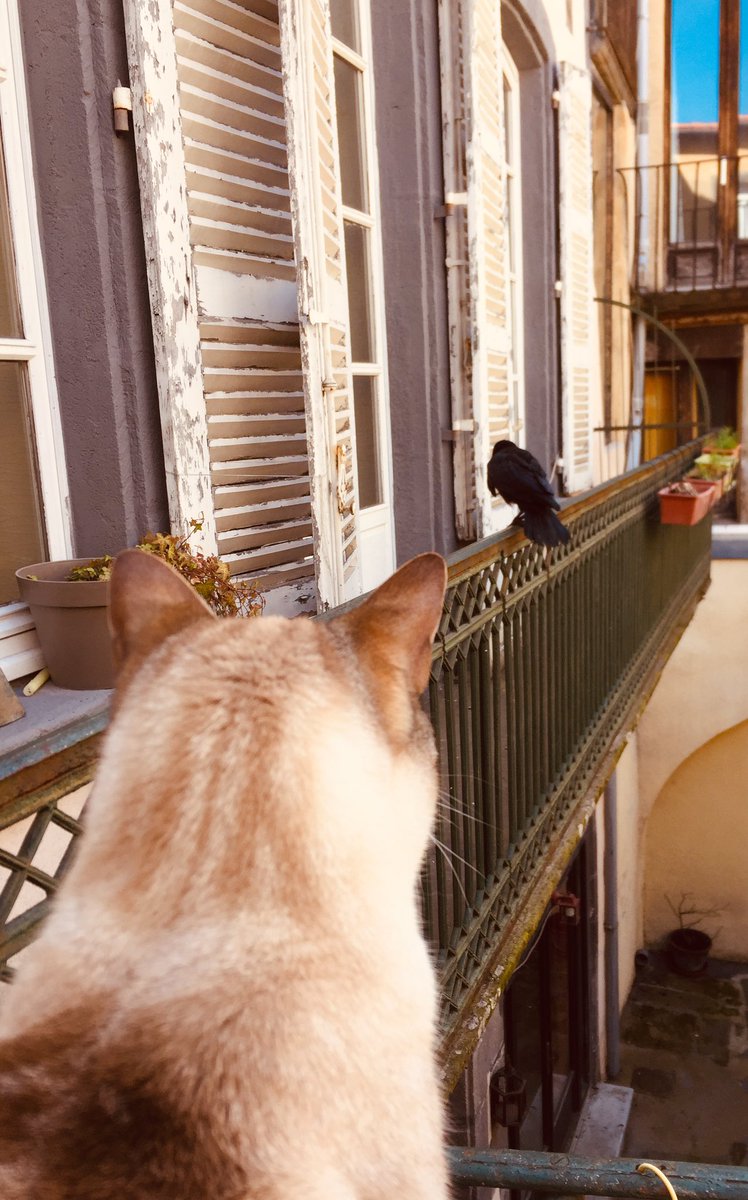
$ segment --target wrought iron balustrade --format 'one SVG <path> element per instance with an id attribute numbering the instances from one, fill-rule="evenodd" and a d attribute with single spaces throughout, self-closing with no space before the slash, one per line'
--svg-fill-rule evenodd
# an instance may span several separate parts
<path id="1" fill-rule="evenodd" d="M 521 532 L 513 529 L 452 556 L 444 614 L 435 648 L 429 698 L 440 751 L 444 798 L 436 832 L 445 852 L 433 853 L 423 877 L 424 923 L 436 952 L 443 983 L 443 1020 L 446 1033 L 453 1027 L 475 983 L 486 968 L 556 833 L 580 799 L 596 786 L 617 736 L 628 727 L 675 629 L 685 621 L 709 577 L 710 521 L 690 529 L 662 527 L 657 520 L 656 489 L 684 471 L 697 452 L 694 442 L 592 492 L 563 509 L 572 537 L 570 545 L 549 552 L 528 543 Z M 19 787 L 7 779 L 0 790 L 0 980 L 11 978 L 8 960 L 31 940 L 71 857 L 85 786 L 93 773 L 93 740 L 58 768 L 49 760 L 36 768 L 44 775 Z"/>
<path id="2" fill-rule="evenodd" d="M 436 845 L 423 878 L 425 925 L 436 953 L 442 982 L 442 1015 L 445 1037 L 471 1009 L 483 975 L 497 970 L 497 952 L 554 840 L 572 817 L 579 801 L 602 789 L 621 738 L 630 729 L 676 639 L 709 581 L 710 520 L 693 527 L 661 526 L 658 516 L 657 490 L 686 471 L 700 444 L 691 442 L 568 505 L 561 514 L 572 534 L 569 546 L 546 550 L 529 542 L 515 529 L 487 540 L 450 559 L 448 594 L 435 648 L 429 692 L 431 714 L 440 747 L 443 798 L 439 813 Z"/>
<path id="3" fill-rule="evenodd" d="M 696 157 L 684 155 L 676 161 L 651 165 L 618 169 L 625 190 L 627 206 L 634 216 L 634 270 L 632 285 L 636 293 L 688 292 L 748 286 L 748 155 Z"/>

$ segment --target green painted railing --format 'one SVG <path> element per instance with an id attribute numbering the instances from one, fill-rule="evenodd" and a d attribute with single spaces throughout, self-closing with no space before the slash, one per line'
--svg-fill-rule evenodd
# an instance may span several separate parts
<path id="1" fill-rule="evenodd" d="M 662 1180 L 651 1170 L 642 1170 L 642 1160 L 622 1159 L 596 1160 L 557 1153 L 484 1150 L 453 1148 L 448 1151 L 453 1183 L 459 1186 L 501 1188 L 558 1195 L 622 1197 L 632 1197 L 644 1200 L 667 1200 L 668 1193 Z M 748 1196 L 748 1168 L 743 1166 L 685 1163 L 654 1159 L 650 1164 L 661 1170 L 674 1188 L 679 1200 L 746 1200 Z"/>
<path id="2" fill-rule="evenodd" d="M 656 669 L 709 579 L 710 521 L 691 528 L 665 528 L 658 522 L 656 492 L 666 481 L 681 474 L 698 451 L 694 443 L 597 489 L 563 509 L 572 537 L 570 545 L 548 552 L 528 543 L 519 530 L 496 536 L 451 557 L 444 615 L 436 642 L 429 696 L 441 757 L 444 799 L 436 833 L 445 850 L 433 853 L 422 882 L 427 933 L 435 948 L 443 981 L 443 1023 L 447 1034 L 465 1008 L 471 989 L 488 968 L 555 836 L 579 800 L 604 781 L 604 772 L 617 736 L 631 725 Z M 13 849 L 0 849 L 0 980 L 11 978 L 7 960 L 31 941 L 69 860 L 72 845 L 50 865 L 39 865 L 38 850 L 50 831 L 73 840 L 81 831 L 77 817 L 64 812 L 64 795 L 92 777 L 96 738 L 0 783 L 0 835 L 32 820 Z M 24 908 L 22 889 L 32 895 Z"/>
<path id="3" fill-rule="evenodd" d="M 572 534 L 569 544 L 550 551 L 529 543 L 517 530 L 487 540 L 451 558 L 444 615 L 436 642 L 429 693 L 431 713 L 441 750 L 442 796 L 435 847 L 422 883 L 426 929 L 437 954 L 441 977 L 445 1036 L 473 1004 L 482 973 L 494 971 L 503 935 L 519 911 L 559 831 L 568 824 L 579 801 L 602 789 L 625 734 L 633 724 L 678 636 L 709 581 L 711 520 L 690 528 L 661 525 L 656 492 L 667 482 L 682 475 L 699 450 L 694 442 L 589 493 L 561 513 Z"/>

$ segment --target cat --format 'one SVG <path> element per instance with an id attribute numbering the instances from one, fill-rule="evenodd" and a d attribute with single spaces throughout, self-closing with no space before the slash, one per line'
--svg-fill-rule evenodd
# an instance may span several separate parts
<path id="1" fill-rule="evenodd" d="M 435 982 L 419 923 L 415 888 L 436 805 L 435 741 L 418 697 L 426 685 L 446 579 L 444 561 L 433 553 L 412 560 L 356 608 L 326 622 L 270 617 L 246 621 L 215 618 L 195 591 L 164 562 L 134 549 L 117 557 L 111 580 L 110 621 L 120 675 L 114 715 L 91 796 L 79 852 L 38 940 L 30 947 L 0 1010 L 0 1195 L 3 1200 L 445 1200 L 449 1194 L 435 1056 Z"/>

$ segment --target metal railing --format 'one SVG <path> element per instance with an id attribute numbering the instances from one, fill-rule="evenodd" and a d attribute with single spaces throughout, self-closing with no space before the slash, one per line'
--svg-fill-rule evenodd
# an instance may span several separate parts
<path id="1" fill-rule="evenodd" d="M 440 747 L 443 801 L 438 816 L 437 843 L 422 882 L 426 930 L 436 952 L 442 983 L 442 1019 L 446 1035 L 471 1005 L 471 993 L 484 974 L 494 972 L 504 933 L 514 919 L 550 849 L 580 800 L 602 789 L 617 739 L 629 730 L 675 640 L 709 581 L 710 520 L 693 527 L 664 527 L 658 520 L 657 490 L 686 471 L 700 446 L 693 442 L 565 506 L 562 515 L 572 534 L 569 545 L 549 551 L 527 542 L 522 532 L 508 531 L 451 558 L 444 616 L 436 641 L 429 692 L 431 714 Z"/>
<path id="2" fill-rule="evenodd" d="M 436 640 L 429 693 L 432 717 L 440 749 L 444 803 L 439 812 L 437 838 L 444 849 L 432 854 L 422 881 L 426 931 L 436 951 L 442 979 L 444 1030 L 454 1025 L 472 986 L 489 963 L 557 832 L 579 800 L 597 786 L 616 736 L 631 725 L 631 707 L 640 703 L 655 664 L 709 580 L 710 521 L 690 529 L 661 527 L 657 518 L 656 489 L 684 472 L 698 450 L 693 442 L 565 506 L 563 516 L 573 535 L 568 546 L 549 551 L 528 543 L 521 532 L 510 530 L 451 557 L 443 620 Z M 29 824 L 14 850 L 0 850 L 0 979 L 10 979 L 9 958 L 31 941 L 65 870 L 80 829 L 78 814 L 65 813 L 66 795 L 92 777 L 95 746 L 91 739 L 67 762 L 38 764 L 43 777 L 30 780 L 0 802 L 0 832 Z M 54 829 L 71 842 L 46 865 L 39 857 L 39 848 Z M 30 905 L 22 906 L 23 889 L 30 890 Z"/>
<path id="3" fill-rule="evenodd" d="M 661 1200 L 666 1194 L 665 1185 L 649 1165 L 635 1159 L 596 1160 L 556 1153 L 452 1148 L 448 1152 L 453 1184 L 460 1186 L 498 1188 L 573 1196 L 633 1197 L 642 1200 Z M 685 1163 L 655 1159 L 654 1164 L 669 1180 L 680 1200 L 745 1200 L 748 1195 L 748 1167 L 733 1165 Z"/>
<path id="4" fill-rule="evenodd" d="M 632 286 L 636 292 L 695 291 L 748 285 L 748 154 L 726 157 L 682 158 L 674 162 L 618 169 L 626 190 L 627 203 L 634 211 L 634 268 Z"/>

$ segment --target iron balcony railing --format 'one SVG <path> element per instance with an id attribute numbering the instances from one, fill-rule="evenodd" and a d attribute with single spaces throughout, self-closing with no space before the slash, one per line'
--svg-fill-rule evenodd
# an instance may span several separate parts
<path id="1" fill-rule="evenodd" d="M 629 209 L 634 213 L 634 268 L 632 286 L 637 293 L 687 292 L 748 286 L 748 153 L 736 156 L 682 157 L 676 161 L 648 166 L 619 169 Z"/>
<path id="2" fill-rule="evenodd" d="M 449 562 L 449 587 L 435 647 L 429 691 L 430 709 L 440 748 L 442 792 L 434 849 L 422 882 L 425 922 L 441 973 L 445 1056 L 461 1022 L 474 1021 L 474 1004 L 484 977 L 506 981 L 513 965 L 503 945 L 549 852 L 573 817 L 579 801 L 598 794 L 667 656 L 709 582 L 710 519 L 692 527 L 663 526 L 658 519 L 657 490 L 686 471 L 700 445 L 693 441 L 564 507 L 562 515 L 572 534 L 569 544 L 550 551 L 529 543 L 519 531 L 508 531 L 455 555 Z"/>
<path id="3" fill-rule="evenodd" d="M 655 1159 L 652 1163 L 629 1159 L 596 1160 L 564 1154 L 528 1151 L 478 1150 L 454 1147 L 448 1151 L 453 1183 L 464 1187 L 505 1188 L 516 1192 L 577 1196 L 632 1197 L 641 1200 L 665 1200 L 669 1194 L 665 1180 L 669 1182 L 679 1200 L 745 1200 L 748 1195 L 748 1167 L 735 1165 L 685 1163 Z"/>
<path id="4" fill-rule="evenodd" d="M 710 522 L 691 528 L 662 527 L 658 522 L 656 492 L 665 482 L 683 473 L 698 451 L 693 442 L 569 504 L 562 514 L 573 535 L 568 546 L 549 551 L 528 543 L 521 532 L 510 530 L 451 557 L 444 613 L 435 647 L 429 697 L 440 752 L 443 795 L 434 850 L 423 876 L 424 919 L 442 976 L 444 1029 L 447 1039 L 469 1007 L 470 991 L 494 962 L 508 927 L 521 908 L 538 867 L 578 801 L 601 786 L 618 737 L 630 727 L 657 668 L 709 579 Z M 9 960 L 33 938 L 69 861 L 81 826 L 77 809 L 68 809 L 68 794 L 91 778 L 96 747 L 91 738 L 56 767 L 52 759 L 12 778 L 0 790 L 0 980 L 11 979 Z M 47 862 L 42 851 L 49 841 L 56 849 Z"/>

